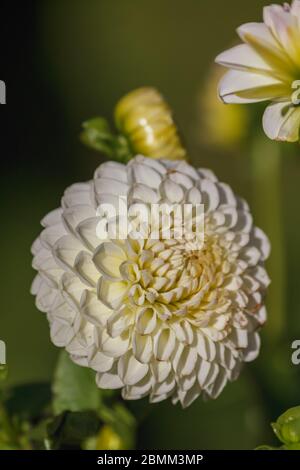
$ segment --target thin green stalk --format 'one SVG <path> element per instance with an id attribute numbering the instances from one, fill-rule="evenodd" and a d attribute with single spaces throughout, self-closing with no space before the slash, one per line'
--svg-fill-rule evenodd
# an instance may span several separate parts
<path id="1" fill-rule="evenodd" d="M 285 261 L 283 208 L 282 193 L 282 161 L 281 148 L 279 144 L 271 141 L 264 136 L 255 139 L 254 143 L 251 150 L 251 161 L 253 176 L 253 209 L 255 216 L 255 223 L 265 231 L 269 238 L 271 243 L 271 254 L 267 263 L 267 267 L 271 282 L 267 297 L 268 317 L 268 325 L 265 330 L 267 336 L 272 343 L 278 342 L 286 334 L 285 321 L 286 298 L 285 285 L 286 280 L 285 271 Z"/>

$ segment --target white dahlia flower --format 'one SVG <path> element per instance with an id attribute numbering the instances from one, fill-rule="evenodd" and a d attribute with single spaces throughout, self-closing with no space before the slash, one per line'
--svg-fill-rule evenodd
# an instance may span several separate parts
<path id="1" fill-rule="evenodd" d="M 247 204 L 233 194 L 229 186 L 219 182 L 208 169 L 195 169 L 184 161 L 155 160 L 138 155 L 126 165 L 110 162 L 99 165 L 92 181 L 73 185 L 64 192 L 61 207 L 48 214 L 42 221 L 44 229 L 32 248 L 34 256 L 33 265 L 38 272 L 32 287 L 38 308 L 47 314 L 51 330 L 51 339 L 55 345 L 66 349 L 75 363 L 95 369 L 97 386 L 106 389 L 122 389 L 123 399 L 137 399 L 149 395 L 152 403 L 172 397 L 173 403 L 180 402 L 184 408 L 199 396 L 217 398 L 227 382 L 238 378 L 243 362 L 254 360 L 259 352 L 260 342 L 258 329 L 266 320 L 264 297 L 269 280 L 263 264 L 269 253 L 269 243 L 262 231 L 254 226 Z M 99 205 L 109 202 L 116 207 L 119 196 L 127 196 L 128 208 L 138 201 L 148 207 L 151 203 L 204 204 L 205 229 L 202 244 L 196 238 L 187 240 L 183 238 L 134 239 L 130 232 L 126 239 L 102 241 L 97 234 L 100 221 Z"/>
<path id="2" fill-rule="evenodd" d="M 263 13 L 263 23 L 248 23 L 239 27 L 237 32 L 244 43 L 222 53 L 216 58 L 216 62 L 231 69 L 222 79 L 219 86 L 219 94 L 224 103 L 247 103 L 263 101 L 272 101 L 271 105 L 266 108 L 263 118 L 263 125 L 266 135 L 272 139 L 291 142 L 299 140 L 300 116 L 300 80 L 300 0 L 293 0 L 292 4 L 272 5 L 265 7 Z"/>

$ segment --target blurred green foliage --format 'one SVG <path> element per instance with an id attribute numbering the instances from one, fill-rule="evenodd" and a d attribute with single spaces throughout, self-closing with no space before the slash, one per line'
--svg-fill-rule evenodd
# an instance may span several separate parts
<path id="1" fill-rule="evenodd" d="M 102 391 L 96 387 L 94 378 L 95 373 L 89 369 L 81 367 L 73 363 L 66 352 L 62 351 L 59 357 L 52 383 L 38 383 L 8 387 L 4 373 L 0 377 L 0 450 L 15 449 L 33 450 L 42 449 L 50 450 L 69 449 L 102 449 L 105 444 L 109 448 L 131 449 L 135 447 L 136 433 L 136 420 L 114 391 Z"/>
<path id="2" fill-rule="evenodd" d="M 49 211 L 58 206 L 64 188 L 74 182 L 89 179 L 97 165 L 103 161 L 98 154 L 80 145 L 78 139 L 81 123 L 91 116 L 100 114 L 109 119 L 113 108 L 120 96 L 137 86 L 150 85 L 160 89 L 172 106 L 189 148 L 194 164 L 209 167 L 240 194 L 253 204 L 254 212 L 259 204 L 252 189 L 251 165 L 247 147 L 230 152 L 207 148 L 200 140 L 199 103 L 196 98 L 202 91 L 215 55 L 235 41 L 234 29 L 243 22 L 259 21 L 265 1 L 257 0 L 242 3 L 238 0 L 211 2 L 207 0 L 153 0 L 149 2 L 137 0 L 42 0 L 37 3 L 35 15 L 36 26 L 32 33 L 32 79 L 35 86 L 27 122 L 22 123 L 28 130 L 18 142 L 20 153 L 24 154 L 24 161 L 19 169 L 1 173 L 2 204 L 1 208 L 2 220 L 0 236 L 3 272 L 1 279 L 1 321 L 0 338 L 6 342 L 10 375 L 7 382 L 11 386 L 33 382 L 48 383 L 53 375 L 58 351 L 50 342 L 46 317 L 36 309 L 29 291 L 34 274 L 31 265 L 30 245 L 40 231 L 39 220 Z M 282 146 L 283 157 L 281 175 L 284 235 L 286 251 L 286 298 L 284 330 L 274 343 L 269 337 L 267 325 L 263 335 L 261 356 L 253 365 L 247 366 L 238 381 L 228 386 L 218 400 L 204 403 L 200 399 L 185 411 L 166 402 L 148 407 L 137 436 L 139 448 L 251 449 L 261 442 L 277 443 L 268 424 L 285 410 L 299 403 L 300 368 L 291 363 L 291 342 L 300 336 L 299 308 L 300 215 L 299 206 L 300 154 L 298 146 Z M 100 418 L 110 426 L 115 421 L 108 408 Z M 61 421 L 52 428 L 52 434 L 62 440 Z M 35 391 L 22 391 L 27 403 L 34 402 Z M 135 415 L 141 411 L 142 403 L 127 404 Z M 47 431 L 47 424 L 36 430 L 32 441 Z M 260 227 L 265 228 L 264 218 L 259 215 Z M 65 421 L 69 419 L 63 410 L 57 405 Z M 50 392 L 45 385 L 41 398 Z M 272 321 L 272 311 L 269 311 L 269 325 Z"/>

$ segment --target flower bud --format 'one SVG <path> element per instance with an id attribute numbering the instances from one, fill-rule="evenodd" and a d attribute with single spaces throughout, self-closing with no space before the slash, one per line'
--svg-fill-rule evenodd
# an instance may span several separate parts
<path id="1" fill-rule="evenodd" d="M 126 450 L 126 445 L 120 435 L 116 433 L 114 429 L 112 427 L 108 425 L 104 425 L 101 429 L 97 437 L 96 444 L 96 450 Z"/>
<path id="2" fill-rule="evenodd" d="M 292 445 L 300 444 L 300 406 L 291 408 L 284 413 L 277 419 L 276 423 L 272 423 L 272 427 L 275 433 L 280 440 L 285 444 L 289 446 Z"/>
<path id="3" fill-rule="evenodd" d="M 174 160 L 187 159 L 186 151 L 181 142 L 170 108 L 157 90 L 153 88 L 144 87 L 135 90 L 124 96 L 117 104 L 115 110 L 115 119 L 116 125 L 119 131 L 128 138 L 133 151 L 136 154 L 140 153 L 151 158 L 164 158 Z"/>

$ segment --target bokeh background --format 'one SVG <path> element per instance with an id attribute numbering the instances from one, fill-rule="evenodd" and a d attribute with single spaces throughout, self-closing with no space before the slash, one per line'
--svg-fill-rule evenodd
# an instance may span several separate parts
<path id="1" fill-rule="evenodd" d="M 254 131 L 253 116 L 225 117 L 217 104 L 213 60 L 218 53 L 237 42 L 235 28 L 242 23 L 261 20 L 263 6 L 270 2 L 261 0 L 150 0 L 40 0 L 23 2 L 13 8 L 10 2 L 1 2 L 0 78 L 7 83 L 7 105 L 0 108 L 1 196 L 0 249 L 1 254 L 0 313 L 0 338 L 6 341 L 10 384 L 51 380 L 58 352 L 50 341 L 46 317 L 36 309 L 29 291 L 34 272 L 31 268 L 30 246 L 40 230 L 39 222 L 45 213 L 58 206 L 63 190 L 67 185 L 90 178 L 96 166 L 104 160 L 101 156 L 83 147 L 78 138 L 82 121 L 99 114 L 111 119 L 114 104 L 126 92 L 143 85 L 155 86 L 163 93 L 173 108 L 195 165 L 207 166 L 250 202 L 260 226 L 266 230 L 276 246 L 269 265 L 275 280 L 269 294 L 269 321 L 264 331 L 261 355 L 255 363 L 246 367 L 238 381 L 227 386 L 221 397 L 205 404 L 200 399 L 187 410 L 172 406 L 169 402 L 152 405 L 139 430 L 138 443 L 139 448 L 168 449 L 250 449 L 259 444 L 274 442 L 269 423 L 287 408 L 300 404 L 300 367 L 291 363 L 291 342 L 300 337 L 300 246 L 299 239 L 300 217 L 300 151 L 297 145 L 280 145 L 280 166 L 276 173 L 280 193 L 269 183 L 269 172 L 264 150 L 254 166 L 251 155 L 252 135 L 264 139 L 260 126 Z M 232 121 L 234 126 L 233 140 L 227 143 L 225 128 Z M 281 210 L 280 223 L 272 222 L 272 215 Z M 241 139 L 236 144 L 235 131 Z"/>

